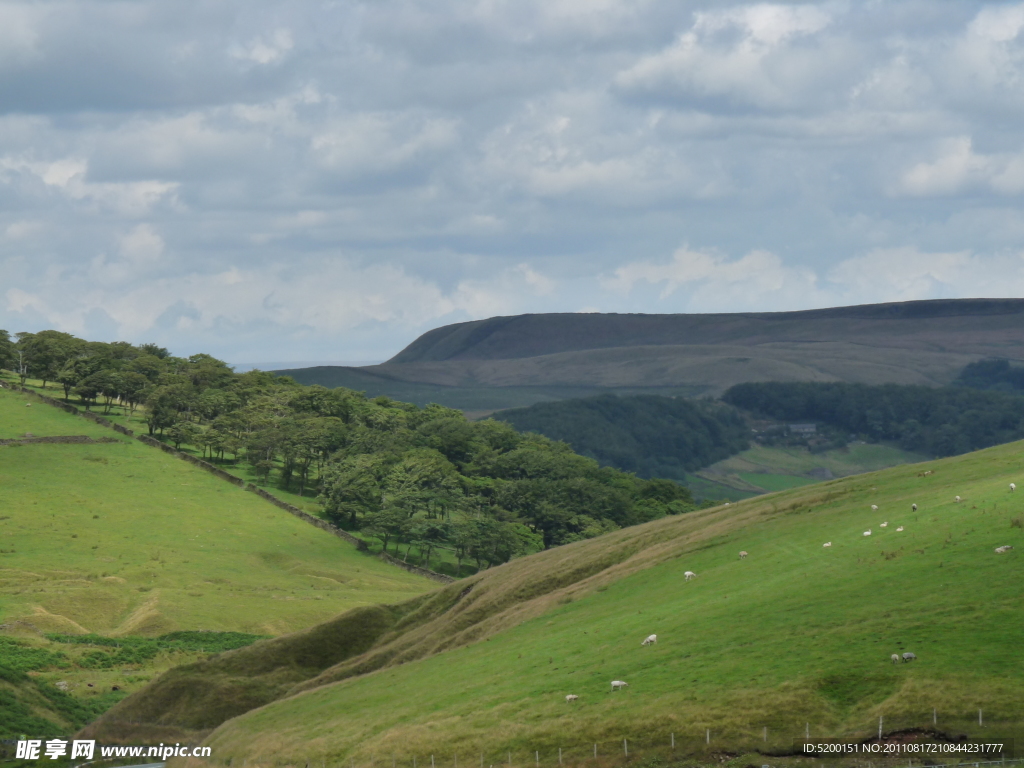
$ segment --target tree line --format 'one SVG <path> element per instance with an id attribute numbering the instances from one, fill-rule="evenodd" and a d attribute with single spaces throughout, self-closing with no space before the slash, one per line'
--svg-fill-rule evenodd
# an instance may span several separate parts
<path id="1" fill-rule="evenodd" d="M 907 450 L 940 457 L 956 455 L 1024 438 L 1024 397 L 1004 392 L 978 390 L 963 386 L 935 388 L 909 385 L 869 385 L 849 383 L 768 382 L 736 384 L 723 395 L 724 402 L 766 418 L 791 422 L 805 421 L 821 423 L 859 436 L 866 440 L 892 442 Z"/>
<path id="2" fill-rule="evenodd" d="M 191 449 L 214 462 L 250 464 L 261 483 L 275 483 L 292 492 L 316 494 L 327 520 L 378 539 L 384 549 L 407 558 L 414 546 L 429 566 L 437 553 L 447 549 L 460 570 L 464 561 L 482 569 L 535 549 L 560 545 L 695 508 L 688 489 L 668 479 L 642 479 L 575 453 L 568 444 L 536 434 L 518 432 L 509 424 L 493 420 L 471 422 L 459 411 L 437 405 L 417 406 L 346 389 L 300 385 L 290 378 L 259 371 L 238 374 L 221 361 L 203 353 L 180 359 L 157 345 L 90 342 L 56 331 L 10 335 L 0 330 L 0 364 L 20 377 L 59 386 L 65 397 L 110 413 L 119 410 L 144 420 L 151 435 Z"/>
<path id="3" fill-rule="evenodd" d="M 711 401 L 696 401 L 653 395 L 619 396 L 608 394 L 593 397 L 545 403 L 498 412 L 494 418 L 510 423 L 521 431 L 535 432 L 570 444 L 574 450 L 601 463 L 648 478 L 659 477 L 683 480 L 686 474 L 727 458 L 749 447 L 750 429 L 741 415 L 732 407 Z"/>

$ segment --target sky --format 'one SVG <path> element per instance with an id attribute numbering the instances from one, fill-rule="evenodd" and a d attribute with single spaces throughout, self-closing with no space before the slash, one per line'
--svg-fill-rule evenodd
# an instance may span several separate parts
<path id="1" fill-rule="evenodd" d="M 0 327 L 13 333 L 54 328 L 94 340 L 160 343 L 181 356 L 203 351 L 233 362 L 385 360 L 426 330 L 453 322 L 529 312 L 711 312 L 774 311 L 927 298 L 1024 296 L 1024 4 L 931 0 L 757 4 L 668 0 L 413 0 L 290 2 L 263 0 L 0 0 Z"/>

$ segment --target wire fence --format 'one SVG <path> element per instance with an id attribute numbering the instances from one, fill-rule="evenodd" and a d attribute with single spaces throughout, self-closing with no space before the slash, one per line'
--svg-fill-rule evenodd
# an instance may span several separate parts
<path id="1" fill-rule="evenodd" d="M 806 722 L 797 734 L 792 726 L 731 728 L 693 727 L 640 737 L 580 742 L 568 736 L 562 746 L 550 742 L 528 747 L 521 745 L 480 751 L 468 746 L 453 749 L 392 751 L 384 747 L 351 747 L 346 755 L 297 757 L 289 760 L 213 759 L 229 768 L 559 768 L 566 765 L 599 768 L 628 765 L 665 766 L 721 765 L 734 760 L 746 768 L 806 765 L 812 759 L 804 750 L 804 744 L 853 745 L 854 753 L 816 753 L 813 765 L 858 768 L 904 767 L 911 768 L 963 768 L 989 766 L 1020 766 L 1024 759 L 1015 755 L 1015 739 L 1024 738 L 1024 723 L 1017 721 L 986 721 L 983 711 L 975 717 L 942 718 L 934 711 L 931 717 L 913 718 L 912 722 L 897 718 L 881 718 L 859 730 L 840 733 Z M 191 766 L 210 765 L 208 761 L 189 761 Z"/>

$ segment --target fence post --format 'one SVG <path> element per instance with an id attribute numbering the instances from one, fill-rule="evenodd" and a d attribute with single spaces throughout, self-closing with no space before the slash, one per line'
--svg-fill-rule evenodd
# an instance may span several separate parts
<path id="1" fill-rule="evenodd" d="M 457 758 L 457 754 L 455 754 L 453 760 L 454 758 L 454 768 L 458 768 Z"/>
<path id="2" fill-rule="evenodd" d="M 675 732 L 671 733 L 671 748 L 673 749 L 675 748 L 674 733 Z"/>
<path id="3" fill-rule="evenodd" d="M 511 765 L 512 763 L 511 760 L 511 755 L 510 750 L 507 755 L 508 759 L 508 765 L 512 766 Z"/>
<path id="4" fill-rule="evenodd" d="M 878 738 L 880 741 L 882 737 L 883 723 L 883 718 L 881 715 L 879 718 L 878 734 Z"/>
<path id="5" fill-rule="evenodd" d="M 434 755 L 431 755 L 431 768 L 435 768 Z"/>
<path id="6" fill-rule="evenodd" d="M 597 757 L 597 743 L 594 743 L 594 750 L 593 750 L 595 760 Z"/>
<path id="7" fill-rule="evenodd" d="M 710 742 L 710 728 L 706 729 L 706 743 L 709 744 Z"/>
<path id="8" fill-rule="evenodd" d="M 979 707 L 978 714 L 978 719 L 979 725 L 983 725 L 982 713 L 982 709 L 980 708 Z"/>
<path id="9" fill-rule="evenodd" d="M 624 753 L 628 758 L 628 744 L 626 739 L 623 740 L 624 749 Z"/>
<path id="10" fill-rule="evenodd" d="M 558 753 L 559 765 L 562 765 L 562 750 L 563 749 L 559 748 Z"/>
<path id="11" fill-rule="evenodd" d="M 937 708 L 933 708 L 933 725 L 937 725 Z"/>
<path id="12" fill-rule="evenodd" d="M 539 767 L 539 751 L 535 751 L 535 765 Z"/>
<path id="13" fill-rule="evenodd" d="M 809 739 L 809 722 L 805 724 L 805 739 Z"/>

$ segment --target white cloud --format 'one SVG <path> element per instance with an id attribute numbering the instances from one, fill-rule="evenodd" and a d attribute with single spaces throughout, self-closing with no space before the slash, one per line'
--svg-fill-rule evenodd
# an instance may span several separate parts
<path id="1" fill-rule="evenodd" d="M 978 154 L 974 152 L 971 139 L 966 136 L 944 141 L 936 159 L 914 165 L 903 174 L 898 191 L 909 195 L 920 196 L 948 195 L 986 187 L 1000 194 L 1018 194 L 1024 191 L 1024 151 L 1013 153 Z"/>
<path id="2" fill-rule="evenodd" d="M 269 36 L 259 36 L 251 40 L 246 44 L 233 47 L 230 54 L 237 59 L 262 65 L 275 64 L 283 60 L 294 46 L 293 36 L 290 30 L 283 28 L 275 29 Z"/>

